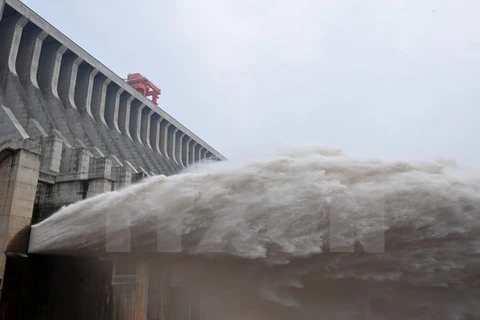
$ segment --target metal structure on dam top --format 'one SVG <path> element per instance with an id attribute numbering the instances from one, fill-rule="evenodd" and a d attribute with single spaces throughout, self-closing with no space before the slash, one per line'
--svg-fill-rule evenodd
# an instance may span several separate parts
<path id="1" fill-rule="evenodd" d="M 130 264 L 117 261 L 118 257 L 79 260 L 66 257 L 47 257 L 28 254 L 29 226 L 46 218 L 63 206 L 106 192 L 119 189 L 153 175 L 173 175 L 198 162 L 206 160 L 222 161 L 225 157 L 65 36 L 18 0 L 0 0 L 0 279 L 0 319 L 177 319 L 172 310 L 160 309 L 158 305 L 147 301 L 168 301 L 170 296 L 159 282 L 159 276 L 144 259 L 128 259 Z"/>

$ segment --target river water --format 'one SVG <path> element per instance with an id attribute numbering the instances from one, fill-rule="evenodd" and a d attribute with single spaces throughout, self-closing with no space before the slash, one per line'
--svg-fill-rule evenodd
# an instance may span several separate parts
<path id="1" fill-rule="evenodd" d="M 310 148 L 291 151 L 275 156 L 239 163 L 220 163 L 204 165 L 172 177 L 154 177 L 119 191 L 107 193 L 65 207 L 51 217 L 32 227 L 29 251 L 33 253 L 83 255 L 117 251 L 150 251 L 153 257 L 176 256 L 174 271 L 180 281 L 202 288 L 204 314 L 211 310 L 210 319 L 480 319 L 480 174 L 447 161 L 416 162 L 353 158 L 334 148 Z"/>

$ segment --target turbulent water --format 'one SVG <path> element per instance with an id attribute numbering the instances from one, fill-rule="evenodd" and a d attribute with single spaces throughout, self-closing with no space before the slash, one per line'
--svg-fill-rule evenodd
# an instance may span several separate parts
<path id="1" fill-rule="evenodd" d="M 172 177 L 154 177 L 125 189 L 100 195 L 65 207 L 48 219 L 32 227 L 30 252 L 88 255 L 108 251 L 149 251 L 154 259 L 175 255 L 175 260 L 168 258 L 177 281 L 200 287 L 204 293 L 204 308 L 211 319 L 480 319 L 480 173 L 463 169 L 450 162 L 393 162 L 348 157 L 340 150 L 324 148 L 288 152 L 281 155 L 240 164 L 224 163 L 209 165 Z"/>

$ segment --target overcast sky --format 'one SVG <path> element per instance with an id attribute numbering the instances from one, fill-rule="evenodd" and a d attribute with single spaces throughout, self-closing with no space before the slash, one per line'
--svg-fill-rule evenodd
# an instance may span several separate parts
<path id="1" fill-rule="evenodd" d="M 290 145 L 334 145 L 353 155 L 408 159 L 452 157 L 469 166 L 480 167 L 480 0 L 372 0 L 364 1 L 330 0 L 81 0 L 23 0 L 26 4 L 121 77 L 126 77 L 128 73 L 140 72 L 162 88 L 160 106 L 228 158 L 240 159 Z"/>

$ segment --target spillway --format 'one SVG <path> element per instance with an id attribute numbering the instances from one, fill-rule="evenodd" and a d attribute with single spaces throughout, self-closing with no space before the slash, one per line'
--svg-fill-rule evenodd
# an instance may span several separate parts
<path id="1" fill-rule="evenodd" d="M 87 256 L 111 252 L 141 253 L 153 261 L 150 268 L 170 266 L 170 277 L 182 285 L 195 287 L 202 296 L 202 315 L 210 319 L 420 319 L 473 319 L 480 314 L 480 237 L 480 176 L 478 172 L 459 168 L 454 163 L 391 161 L 353 158 L 334 148 L 314 148 L 289 152 L 273 157 L 242 163 L 220 163 L 207 165 L 173 177 L 152 177 L 143 182 L 125 189 L 104 194 L 65 207 L 51 217 L 32 227 L 29 252 L 33 253 Z"/>

